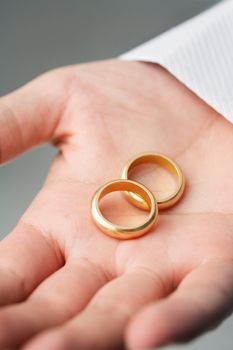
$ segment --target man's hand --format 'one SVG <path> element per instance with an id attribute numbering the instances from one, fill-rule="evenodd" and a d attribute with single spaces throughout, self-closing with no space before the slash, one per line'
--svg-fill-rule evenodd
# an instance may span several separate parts
<path id="1" fill-rule="evenodd" d="M 12 233 L 0 243 L 0 347 L 19 347 L 24 350 L 119 349 L 125 345 L 132 349 L 149 348 L 189 339 L 216 325 L 233 309 L 233 181 L 233 126 L 159 66 L 144 63 L 113 60 L 104 62 L 68 67 L 53 71 L 39 78 L 17 91 L 0 99 L 0 155 L 2 163 L 39 144 L 51 141 L 58 147 L 59 151 L 43 187 Z M 183 170 L 187 180 L 185 196 L 174 208 L 161 212 L 159 225 L 148 234 L 138 239 L 126 241 L 118 241 L 103 234 L 93 223 L 90 216 L 90 201 L 95 190 L 105 182 L 119 177 L 120 169 L 126 160 L 137 153 L 148 151 L 161 152 L 175 159 Z M 106 216 L 117 222 L 131 223 L 141 219 L 145 213 L 133 207 L 124 198 L 118 199 L 114 194 L 102 208 Z M 148 185 L 156 196 L 161 195 L 160 190 L 167 190 L 160 171 L 153 181 L 154 171 L 147 175 L 141 167 L 136 178 Z"/>

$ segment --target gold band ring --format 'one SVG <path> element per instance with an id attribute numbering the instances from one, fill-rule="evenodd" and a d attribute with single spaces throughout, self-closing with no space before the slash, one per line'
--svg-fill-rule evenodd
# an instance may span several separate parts
<path id="1" fill-rule="evenodd" d="M 184 176 L 180 168 L 173 160 L 166 156 L 158 153 L 154 153 L 144 153 L 137 155 L 126 162 L 126 163 L 122 169 L 121 174 L 121 179 L 128 179 L 130 171 L 136 166 L 140 164 L 149 163 L 155 163 L 165 168 L 176 177 L 177 181 L 177 186 L 174 192 L 168 196 L 164 198 L 157 201 L 159 209 L 165 209 L 170 207 L 174 205 L 181 197 L 184 191 L 185 185 L 185 181 Z M 125 193 L 132 204 L 133 204 L 142 209 L 149 210 L 148 206 L 145 200 L 139 195 L 129 191 L 126 191 Z"/>
<path id="2" fill-rule="evenodd" d="M 119 239 L 130 239 L 135 238 L 141 236 L 147 232 L 156 222 L 158 217 L 158 208 L 157 203 L 152 193 L 143 185 L 134 181 L 130 180 L 119 179 L 109 182 L 98 189 L 95 193 L 92 199 L 91 207 L 91 211 L 92 217 L 96 225 L 106 234 L 112 237 Z M 146 221 L 139 225 L 132 227 L 126 227 L 114 224 L 107 220 L 102 214 L 99 207 L 99 203 L 102 198 L 109 193 L 116 191 L 129 191 L 138 194 L 147 204 L 147 206 L 150 210 L 149 216 L 147 217 Z"/>

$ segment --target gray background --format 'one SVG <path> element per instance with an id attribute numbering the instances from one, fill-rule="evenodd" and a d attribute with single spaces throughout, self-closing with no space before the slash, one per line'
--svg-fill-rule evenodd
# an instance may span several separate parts
<path id="1" fill-rule="evenodd" d="M 103 59 L 116 56 L 194 15 L 218 1 L 210 0 L 100 0 L 20 0 L 0 0 L 0 95 L 3 95 L 19 86 L 41 73 L 55 67 L 86 61 Z M 24 155 L 15 161 L 0 168 L 0 239 L 11 230 L 42 184 L 52 158 L 55 153 L 55 149 L 49 146 L 45 146 Z M 233 328 L 233 318 L 229 318 L 218 330 L 208 334 L 188 345 L 168 348 L 193 350 L 202 349 L 231 350 L 233 346 L 232 332 Z"/>

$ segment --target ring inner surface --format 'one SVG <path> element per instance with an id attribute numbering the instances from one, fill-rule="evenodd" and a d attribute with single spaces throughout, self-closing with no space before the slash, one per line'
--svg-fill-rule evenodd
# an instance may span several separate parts
<path id="1" fill-rule="evenodd" d="M 137 166 L 143 164 L 149 163 L 158 165 L 164 168 L 170 172 L 175 177 L 177 184 L 175 189 L 172 193 L 165 197 L 157 201 L 160 202 L 165 202 L 169 200 L 175 196 L 179 192 L 182 185 L 181 179 L 180 178 L 181 174 L 179 169 L 175 163 L 171 160 L 170 160 L 163 156 L 159 155 L 148 154 L 143 156 L 139 157 L 132 161 L 127 170 L 127 178 L 132 170 Z M 144 200 L 141 195 L 139 196 L 131 191 L 130 194 L 132 197 L 141 202 L 144 201 Z"/>
<path id="2" fill-rule="evenodd" d="M 99 201 L 100 200 L 105 196 L 110 193 L 118 191 L 129 191 L 136 195 L 139 195 L 147 204 L 150 209 L 152 206 L 151 198 L 150 197 L 146 191 L 141 187 L 131 182 L 117 182 L 109 185 L 104 188 L 103 189 L 99 197 Z"/>

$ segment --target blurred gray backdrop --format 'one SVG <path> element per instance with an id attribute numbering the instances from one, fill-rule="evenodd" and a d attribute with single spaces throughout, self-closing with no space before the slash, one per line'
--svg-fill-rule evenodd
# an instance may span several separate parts
<path id="1" fill-rule="evenodd" d="M 217 2 L 212 0 L 97 0 L 22 0 L 0 0 L 0 96 L 13 90 L 44 71 L 60 66 L 86 61 L 98 60 L 116 56 L 196 14 Z M 48 170 L 49 165 L 55 153 L 55 149 L 47 145 L 24 155 L 15 161 L 0 168 L 0 238 L 4 237 L 14 226 L 21 215 L 41 186 Z M 233 350 L 233 318 L 230 318 L 217 330 L 202 337 L 193 343 L 182 346 L 167 348 L 171 350 L 177 349 L 196 350 Z"/>

